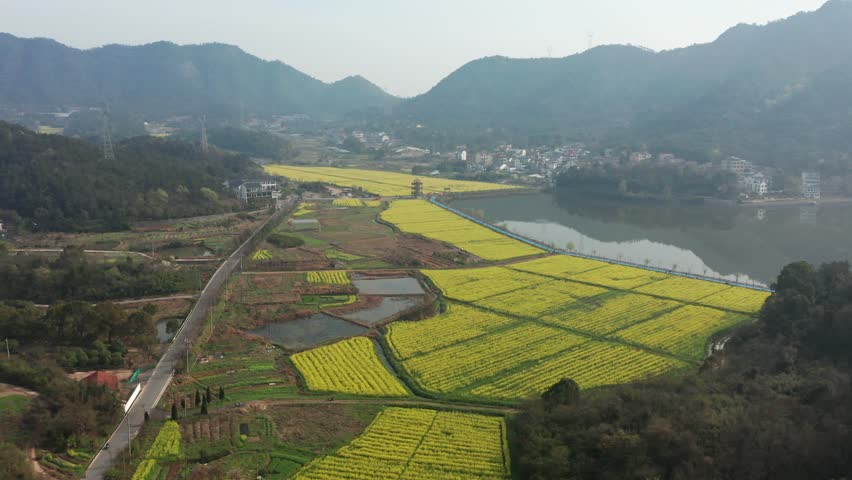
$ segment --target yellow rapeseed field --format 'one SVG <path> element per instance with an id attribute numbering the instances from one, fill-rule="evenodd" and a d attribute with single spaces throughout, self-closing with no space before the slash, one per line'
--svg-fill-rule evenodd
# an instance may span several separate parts
<path id="1" fill-rule="evenodd" d="M 349 284 L 350 280 L 346 272 L 342 271 L 316 271 L 307 273 L 307 279 L 309 283 L 320 284 L 345 285 Z"/>
<path id="2" fill-rule="evenodd" d="M 364 207 L 365 203 L 361 200 L 356 198 L 339 198 L 332 201 L 333 206 L 349 207 Z"/>
<path id="3" fill-rule="evenodd" d="M 333 454 L 318 458 L 310 463 L 295 475 L 295 480 L 395 480 L 399 479 L 422 480 L 506 480 L 510 478 L 504 420 L 499 417 L 421 409 L 389 407 L 382 411 L 362 434 Z"/>
<path id="4" fill-rule="evenodd" d="M 455 246 L 487 260 L 502 260 L 545 253 L 541 250 L 513 239 L 475 223 L 424 200 L 398 200 L 391 203 L 390 207 L 381 213 L 382 219 L 397 226 L 403 232 L 416 234 L 451 244 Z"/>
<path id="5" fill-rule="evenodd" d="M 423 194 L 442 193 L 447 189 L 452 192 L 492 191 L 514 189 L 519 187 L 510 185 L 429 177 L 418 177 L 407 174 L 372 170 L 336 168 L 332 167 L 316 167 L 273 165 L 264 166 L 266 172 L 272 175 L 283 176 L 295 181 L 308 182 L 323 182 L 343 187 L 360 188 L 375 195 L 386 196 L 407 196 L 411 194 L 411 184 L 417 177 L 422 181 Z"/>
<path id="6" fill-rule="evenodd" d="M 415 384 L 425 391 L 454 398 L 483 398 L 499 400 L 516 400 L 543 392 L 560 378 L 572 378 L 585 388 L 635 381 L 697 364 L 704 357 L 707 341 L 715 333 L 747 320 L 759 307 L 767 293 L 718 283 L 673 276 L 648 270 L 567 256 L 553 256 L 496 267 L 421 271 L 447 300 L 448 311 L 428 320 L 390 324 L 387 335 L 389 348 Z"/>
<path id="7" fill-rule="evenodd" d="M 379 358 L 373 341 L 365 337 L 356 337 L 292 355 L 291 359 L 302 374 L 309 389 L 317 391 L 393 397 L 407 396 L 408 392 L 397 377 L 391 374 Z"/>

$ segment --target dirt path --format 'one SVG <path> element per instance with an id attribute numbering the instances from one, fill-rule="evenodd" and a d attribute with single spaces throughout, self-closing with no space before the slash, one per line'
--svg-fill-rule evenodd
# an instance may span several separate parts
<path id="1" fill-rule="evenodd" d="M 2 383 L 0 383 L 0 397 L 11 396 L 15 395 L 33 397 L 38 396 L 38 393 L 24 388 L 13 385 Z"/>
<path id="2" fill-rule="evenodd" d="M 360 404 L 383 405 L 442 408 L 477 413 L 506 415 L 516 413 L 518 409 L 507 407 L 454 403 L 423 399 L 385 399 L 381 398 L 371 399 L 341 399 L 329 400 L 325 398 L 294 398 L 279 400 L 257 400 L 244 403 L 246 407 L 257 406 L 261 407 L 280 405 L 303 405 L 326 404 Z"/>

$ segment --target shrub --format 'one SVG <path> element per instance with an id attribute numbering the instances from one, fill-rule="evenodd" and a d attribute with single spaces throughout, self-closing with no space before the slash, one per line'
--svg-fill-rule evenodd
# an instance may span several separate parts
<path id="1" fill-rule="evenodd" d="M 280 248 L 289 248 L 298 247 L 304 245 L 304 240 L 298 237 L 296 237 L 279 233 L 274 233 L 269 235 L 267 239 L 268 242 Z"/>

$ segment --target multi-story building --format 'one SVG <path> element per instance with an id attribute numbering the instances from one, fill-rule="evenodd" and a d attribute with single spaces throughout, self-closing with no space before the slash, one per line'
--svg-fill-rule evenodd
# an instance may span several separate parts
<path id="1" fill-rule="evenodd" d="M 721 161 L 721 169 L 725 171 L 729 171 L 734 173 L 738 175 L 746 175 L 752 171 L 752 166 L 750 162 L 746 160 L 736 157 L 731 157 L 727 159 Z"/>
<path id="2" fill-rule="evenodd" d="M 821 199 L 821 177 L 819 172 L 809 171 L 803 171 L 801 175 L 802 187 L 802 193 L 803 197 L 813 199 Z"/>
<path id="3" fill-rule="evenodd" d="M 281 191 L 279 183 L 273 179 L 264 179 L 260 180 L 255 180 L 243 181 L 234 188 L 237 198 L 246 203 L 252 200 L 259 199 L 280 199 Z"/>

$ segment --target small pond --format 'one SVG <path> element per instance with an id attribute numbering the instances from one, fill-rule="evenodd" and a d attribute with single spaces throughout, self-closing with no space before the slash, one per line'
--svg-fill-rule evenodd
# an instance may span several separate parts
<path id="1" fill-rule="evenodd" d="M 250 334 L 261 336 L 274 343 L 288 349 L 297 350 L 307 349 L 330 340 L 345 338 L 365 333 L 368 329 L 337 318 L 322 314 L 317 314 L 310 317 L 270 324 L 249 331 Z"/>
<path id="2" fill-rule="evenodd" d="M 352 281 L 353 285 L 357 288 L 360 294 L 365 295 L 423 295 L 425 293 L 419 282 L 415 279 L 410 277 L 404 277 L 402 278 L 374 279 L 357 279 Z"/>
<path id="3" fill-rule="evenodd" d="M 166 343 L 172 340 L 177 330 L 171 331 L 167 328 L 170 320 L 175 320 L 177 323 L 178 329 L 182 323 L 184 319 L 182 318 L 165 318 L 156 322 L 157 340 L 161 343 Z"/>
<path id="4" fill-rule="evenodd" d="M 380 304 L 377 306 L 345 314 L 341 316 L 347 319 L 373 325 L 401 312 L 413 307 L 420 303 L 420 298 L 412 297 L 383 297 Z"/>

